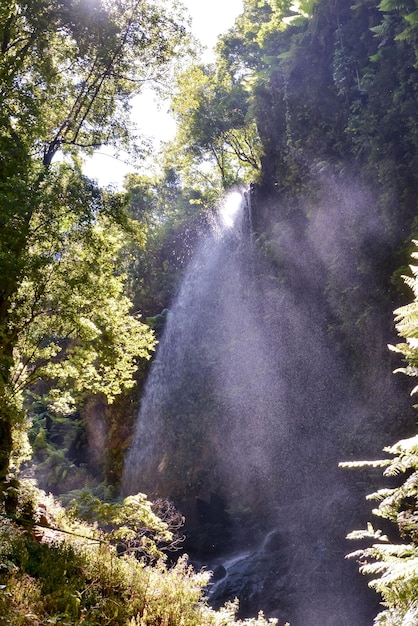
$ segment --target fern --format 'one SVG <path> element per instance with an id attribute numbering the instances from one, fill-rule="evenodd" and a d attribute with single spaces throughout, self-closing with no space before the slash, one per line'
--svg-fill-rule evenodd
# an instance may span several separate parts
<path id="1" fill-rule="evenodd" d="M 366 530 L 352 531 L 347 538 L 354 540 L 369 540 L 373 542 L 371 546 L 354 551 L 347 556 L 358 560 L 360 573 L 370 576 L 369 586 L 382 596 L 384 609 L 376 617 L 374 621 L 375 626 L 417 626 L 418 622 L 418 435 L 401 440 L 383 450 L 393 457 L 375 461 L 363 461 L 340 463 L 342 467 L 356 468 L 369 467 L 382 468 L 384 477 L 405 477 L 398 487 L 381 489 L 366 498 L 378 502 L 378 507 L 372 511 L 375 516 L 388 520 L 397 526 L 402 543 L 391 543 L 381 530 L 377 530 L 369 523 Z M 418 266 L 411 264 L 410 268 L 412 276 L 404 276 L 405 283 L 411 288 L 414 298 L 413 302 L 394 311 L 395 326 L 398 333 L 405 341 L 388 348 L 404 357 L 405 366 L 394 370 L 412 377 L 418 376 Z M 418 259 L 418 250 L 412 253 L 412 259 Z M 418 385 L 413 388 L 411 395 L 418 393 Z M 418 247 L 418 241 L 413 242 Z"/>

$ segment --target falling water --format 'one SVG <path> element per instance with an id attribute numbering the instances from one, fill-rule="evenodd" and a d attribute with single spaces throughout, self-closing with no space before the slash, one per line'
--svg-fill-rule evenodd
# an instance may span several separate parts
<path id="1" fill-rule="evenodd" d="M 222 291 L 226 289 L 228 283 L 234 288 L 233 252 L 239 247 L 240 240 L 234 224 L 242 214 L 244 204 L 241 193 L 235 192 L 226 198 L 220 209 L 218 219 L 211 233 L 202 242 L 184 277 L 179 293 L 169 313 L 164 333 L 146 385 L 132 445 L 126 463 L 124 477 L 124 488 L 128 491 L 137 491 L 139 487 L 153 493 L 168 489 L 167 495 L 172 495 L 171 488 L 184 484 L 185 489 L 191 489 L 186 477 L 192 473 L 197 457 L 182 460 L 173 464 L 172 453 L 180 454 L 185 446 L 185 438 L 198 437 L 200 428 L 195 417 L 197 411 L 202 412 L 204 397 L 211 387 L 212 369 L 218 358 L 219 341 L 217 337 L 222 331 L 219 309 L 222 305 Z M 195 440 L 201 455 L 205 443 Z M 173 422 L 174 429 L 170 427 L 170 415 L 174 415 Z M 167 483 L 170 472 L 173 485 Z M 183 479 L 177 474 L 177 470 L 183 474 Z"/>
<path id="2" fill-rule="evenodd" d="M 288 252 L 282 271 L 273 272 L 267 260 L 268 250 L 257 256 L 247 237 L 251 216 L 248 196 L 234 191 L 222 204 L 216 228 L 202 240 L 171 309 L 143 397 L 132 445 L 126 461 L 123 485 L 125 492 L 145 491 L 152 496 L 169 496 L 186 509 L 192 500 L 209 502 L 211 493 L 225 501 L 235 534 L 227 551 L 227 528 L 224 532 L 225 579 L 217 582 L 212 595 L 214 604 L 239 594 L 244 613 L 253 614 L 262 608 L 269 615 L 290 619 L 292 626 L 369 626 L 374 609 L 354 563 L 345 561 L 345 534 L 354 527 L 353 504 L 359 496 L 338 467 L 343 439 L 351 437 L 365 416 L 362 409 L 351 404 L 347 392 L 347 371 L 331 347 L 327 330 L 329 313 L 324 306 L 320 275 L 322 266 L 306 243 L 300 249 L 296 234 L 284 226 L 280 233 L 282 251 Z M 220 550 L 209 559 L 209 566 L 223 563 Z M 248 520 L 249 532 L 243 532 L 239 520 Z"/>
<path id="3" fill-rule="evenodd" d="M 250 247 L 242 244 L 245 234 L 242 230 L 248 222 L 248 198 L 237 191 L 227 196 L 220 208 L 218 222 L 212 233 L 205 238 L 186 272 L 178 297 L 171 308 L 164 334 L 148 380 L 131 449 L 127 459 L 124 480 L 124 490 L 133 492 L 139 489 L 180 499 L 204 495 L 210 491 L 232 494 L 237 501 L 254 500 L 261 487 L 264 493 L 270 481 L 271 461 L 276 452 L 269 434 L 274 429 L 276 437 L 285 437 L 284 423 L 276 418 L 285 411 L 283 393 L 271 364 L 272 350 L 271 338 L 260 320 L 262 305 L 251 286 L 254 271 Z"/>

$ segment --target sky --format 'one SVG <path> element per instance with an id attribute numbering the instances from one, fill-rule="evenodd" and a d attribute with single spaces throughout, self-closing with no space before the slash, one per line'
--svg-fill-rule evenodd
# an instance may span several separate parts
<path id="1" fill-rule="evenodd" d="M 195 36 L 207 49 L 203 57 L 203 61 L 210 61 L 218 35 L 224 33 L 233 25 L 236 18 L 243 10 L 243 0 L 212 0 L 208 2 L 201 0 L 181 0 L 188 10 L 192 18 L 192 30 Z M 148 91 L 134 100 L 132 118 L 135 124 L 145 135 L 154 139 L 157 145 L 162 141 L 167 141 L 173 138 L 175 131 L 175 122 L 168 112 L 168 103 L 158 107 L 151 92 Z M 100 185 L 114 184 L 120 186 L 125 174 L 133 170 L 130 166 L 111 156 L 111 151 L 102 148 L 94 157 L 86 160 L 84 171 L 86 175 L 97 180 Z M 141 124 L 141 120 L 146 120 L 146 124 Z"/>

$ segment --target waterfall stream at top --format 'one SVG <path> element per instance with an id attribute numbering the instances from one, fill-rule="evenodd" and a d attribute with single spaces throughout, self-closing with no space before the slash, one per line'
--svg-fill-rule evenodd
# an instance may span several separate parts
<path id="1" fill-rule="evenodd" d="M 261 255 L 254 250 L 250 228 L 252 218 L 249 194 L 232 192 L 221 206 L 216 227 L 202 241 L 186 272 L 179 291 L 168 315 L 166 326 L 146 384 L 132 444 L 126 460 L 123 483 L 125 493 L 145 492 L 151 497 L 170 497 L 185 515 L 195 542 L 191 544 L 202 564 L 221 567 L 225 579 L 215 582 L 213 603 L 239 597 L 243 613 L 253 615 L 261 608 L 269 615 L 289 620 L 293 626 L 365 626 L 371 623 L 368 595 L 353 563 L 343 560 L 347 549 L 344 536 L 349 529 L 353 495 L 338 467 L 341 432 L 349 426 L 343 416 L 345 371 L 331 350 L 326 330 L 326 317 L 315 281 L 298 267 L 297 249 L 287 259 L 283 277 L 270 271 L 266 251 Z M 242 551 L 243 558 L 232 558 Z"/>

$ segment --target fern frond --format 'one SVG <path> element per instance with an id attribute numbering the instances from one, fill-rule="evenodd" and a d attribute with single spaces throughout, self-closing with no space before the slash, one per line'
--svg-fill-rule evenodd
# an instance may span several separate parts
<path id="1" fill-rule="evenodd" d="M 341 462 L 337 465 L 342 468 L 357 468 L 370 467 L 375 468 L 388 466 L 392 462 L 389 458 L 385 460 L 365 461 L 357 461 Z"/>
<path id="2" fill-rule="evenodd" d="M 369 500 L 382 501 L 392 495 L 395 490 L 394 489 L 384 488 L 366 496 L 366 500 Z"/>
<path id="3" fill-rule="evenodd" d="M 386 535 L 385 536 L 379 528 L 375 530 L 370 522 L 367 525 L 367 529 L 361 530 L 357 530 L 353 531 L 347 535 L 347 539 L 361 540 L 367 538 L 378 540 L 386 542 L 388 539 Z M 353 555 L 364 554 L 365 552 L 364 550 L 360 550 L 347 555 L 347 558 L 351 558 Z"/>
<path id="4" fill-rule="evenodd" d="M 395 369 L 393 373 L 402 373 L 406 375 L 411 377 L 415 377 L 418 376 L 418 369 L 415 367 L 408 366 L 404 368 L 399 368 Z"/>
<path id="5" fill-rule="evenodd" d="M 418 471 L 416 471 L 404 482 L 403 489 L 407 497 L 408 496 L 416 496 L 418 493 Z"/>
<path id="6" fill-rule="evenodd" d="M 396 476 L 402 473 L 405 473 L 408 469 L 405 463 L 405 462 L 399 460 L 391 463 L 384 472 L 385 477 L 386 476 Z"/>
<path id="7" fill-rule="evenodd" d="M 415 436 L 400 440 L 393 445 L 384 448 L 383 450 L 392 454 L 408 454 L 415 453 L 418 457 L 418 434 Z"/>

